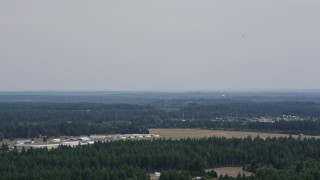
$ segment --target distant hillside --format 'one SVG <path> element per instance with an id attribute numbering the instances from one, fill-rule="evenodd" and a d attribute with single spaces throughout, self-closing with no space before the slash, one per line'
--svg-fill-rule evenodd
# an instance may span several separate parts
<path id="1" fill-rule="evenodd" d="M 320 102 L 320 91 L 312 91 L 307 91 L 233 91 L 197 92 L 142 92 L 108 91 L 86 92 L 0 92 L 0 102 L 82 102 L 105 103 L 117 103 L 140 104 L 150 103 L 163 104 L 169 103 L 170 104 L 199 103 L 210 104 L 219 102 L 240 101 L 272 102 L 287 101 L 314 102 Z"/>

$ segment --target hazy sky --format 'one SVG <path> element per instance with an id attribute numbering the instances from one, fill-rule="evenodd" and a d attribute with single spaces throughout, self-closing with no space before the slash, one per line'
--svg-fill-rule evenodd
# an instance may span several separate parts
<path id="1" fill-rule="evenodd" d="M 77 0 L 34 1 L 9 0 L 0 2 L 0 91 L 17 90 L 194 90 L 247 89 L 320 88 L 320 0 L 315 0 L 213 0 L 160 0 L 156 1 L 146 0 L 108 0 L 85 1 Z"/>

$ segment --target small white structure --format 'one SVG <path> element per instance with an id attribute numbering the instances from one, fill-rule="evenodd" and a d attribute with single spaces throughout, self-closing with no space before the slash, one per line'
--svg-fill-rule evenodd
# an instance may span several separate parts
<path id="1" fill-rule="evenodd" d="M 155 176 L 158 177 L 162 176 L 161 175 L 161 173 L 159 172 L 155 172 Z"/>
<path id="2" fill-rule="evenodd" d="M 160 137 L 160 135 L 155 134 L 151 134 L 152 137 Z"/>
<path id="3" fill-rule="evenodd" d="M 92 141 L 87 141 L 87 144 L 94 144 L 96 142 Z"/>
<path id="4" fill-rule="evenodd" d="M 32 144 L 35 142 L 33 141 L 28 139 L 26 140 L 18 140 L 16 141 L 16 145 L 23 145 L 28 144 Z"/>
<path id="5" fill-rule="evenodd" d="M 80 145 L 80 141 L 64 141 L 66 142 L 62 142 L 61 145 L 67 145 L 65 146 L 75 147 L 79 145 Z"/>
<path id="6" fill-rule="evenodd" d="M 79 140 L 84 141 L 90 141 L 91 139 L 87 137 L 80 137 Z"/>
<path id="7" fill-rule="evenodd" d="M 120 139 L 120 136 L 116 135 L 115 135 L 111 138 L 114 139 Z"/>
<path id="8" fill-rule="evenodd" d="M 303 140 L 304 136 L 303 134 L 299 134 L 298 138 L 299 140 Z"/>
<path id="9" fill-rule="evenodd" d="M 41 145 L 29 145 L 29 147 L 36 148 L 44 148 L 53 149 L 58 147 L 60 145 L 58 144 L 43 144 Z"/>
<path id="10" fill-rule="evenodd" d="M 90 135 L 90 139 L 104 139 L 108 136 L 105 135 Z"/>
<path id="11" fill-rule="evenodd" d="M 52 139 L 51 142 L 54 143 L 60 143 L 62 141 L 59 139 Z"/>
<path id="12" fill-rule="evenodd" d="M 136 135 L 137 138 L 143 138 L 143 136 L 141 135 Z"/>
<path id="13" fill-rule="evenodd" d="M 109 135 L 108 136 L 107 135 L 105 139 L 109 139 L 107 140 L 113 139 L 113 136 Z"/>

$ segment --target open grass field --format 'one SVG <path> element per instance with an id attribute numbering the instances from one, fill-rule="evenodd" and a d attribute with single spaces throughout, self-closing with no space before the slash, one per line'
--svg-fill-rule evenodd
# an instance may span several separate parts
<path id="1" fill-rule="evenodd" d="M 260 136 L 260 137 L 264 139 L 268 137 L 274 138 L 284 137 L 288 137 L 291 135 L 285 134 L 268 133 L 252 132 L 232 131 L 212 130 L 192 129 L 177 129 L 170 128 L 166 129 L 149 129 L 150 134 L 156 134 L 160 135 L 160 137 L 177 139 L 182 138 L 194 138 L 211 137 L 216 136 L 214 137 L 219 137 L 234 138 L 232 137 L 239 138 L 244 138 L 249 136 L 254 137 Z M 305 138 L 309 138 L 314 137 L 319 138 L 320 136 L 308 136 L 304 135 L 303 137 Z M 297 135 L 293 135 L 291 136 L 296 138 L 299 136 Z"/>
<path id="2" fill-rule="evenodd" d="M 223 176 L 227 174 L 229 176 L 236 177 L 240 172 L 241 176 L 243 174 L 247 176 L 252 176 L 253 174 L 253 173 L 246 171 L 244 171 L 243 172 L 242 167 L 221 167 L 220 168 L 216 168 L 212 169 L 216 172 L 217 172 L 218 178 L 220 175 L 224 175 Z M 209 170 L 205 170 L 208 171 L 213 170 L 211 169 L 207 169 Z"/>

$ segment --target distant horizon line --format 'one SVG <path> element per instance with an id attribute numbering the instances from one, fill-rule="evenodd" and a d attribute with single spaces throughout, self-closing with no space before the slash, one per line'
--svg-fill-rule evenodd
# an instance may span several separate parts
<path id="1" fill-rule="evenodd" d="M 111 92 L 122 92 L 126 93 L 130 92 L 135 93 L 139 92 L 144 93 L 205 93 L 226 92 L 320 92 L 320 88 L 256 88 L 240 89 L 236 89 L 228 88 L 230 89 L 225 89 L 205 90 L 187 90 L 189 89 L 183 90 L 81 90 L 77 89 L 53 90 L 0 90 L 0 93 L 71 93 L 73 92 L 80 93 Z"/>

